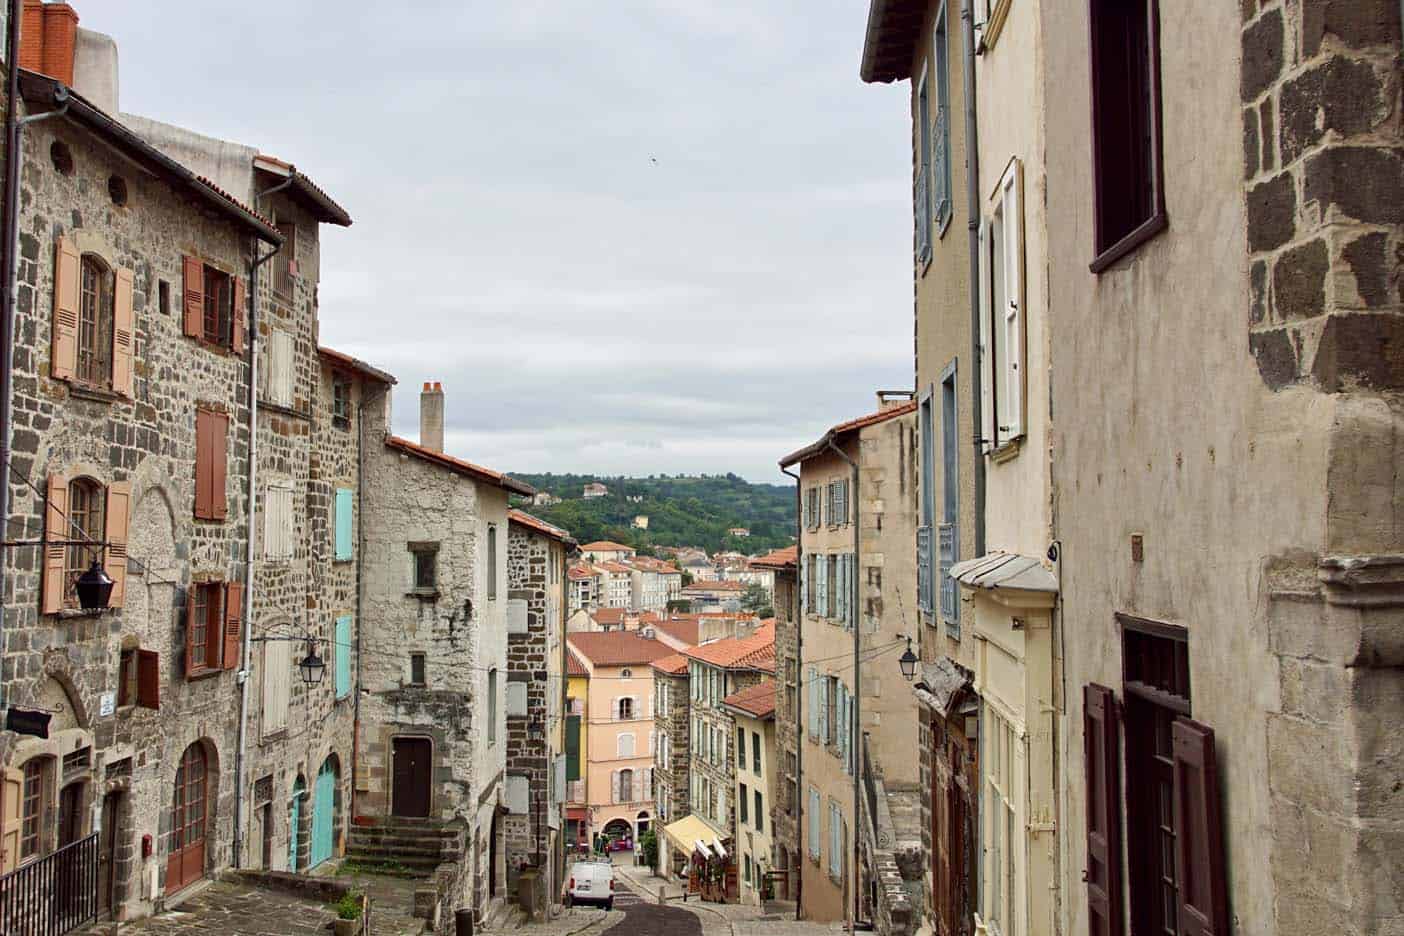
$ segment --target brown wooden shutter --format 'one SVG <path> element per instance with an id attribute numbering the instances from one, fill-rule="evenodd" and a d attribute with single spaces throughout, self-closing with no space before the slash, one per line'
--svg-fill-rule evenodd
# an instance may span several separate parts
<path id="1" fill-rule="evenodd" d="M 1175 861 L 1179 890 L 1178 926 L 1181 936 L 1228 936 L 1226 876 L 1223 854 L 1219 783 L 1212 728 L 1181 716 L 1173 723 Z"/>
<path id="2" fill-rule="evenodd" d="M 6 767 L 0 780 L 0 873 L 7 873 L 16 869 L 20 854 L 20 840 L 23 821 L 22 802 L 23 772 L 20 768 Z"/>
<path id="3" fill-rule="evenodd" d="M 1087 864 L 1085 873 L 1089 905 L 1089 933 L 1093 936 L 1122 936 L 1120 802 L 1118 796 L 1118 731 L 1116 701 L 1112 690 L 1096 684 L 1084 686 L 1084 722 L 1087 847 Z"/>
<path id="4" fill-rule="evenodd" d="M 238 668 L 240 661 L 240 647 L 243 589 L 241 583 L 236 581 L 226 582 L 224 588 L 224 629 L 223 668 L 227 670 Z"/>
<path id="5" fill-rule="evenodd" d="M 247 320 L 245 305 L 246 301 L 244 281 L 237 273 L 231 276 L 233 297 L 232 323 L 232 350 L 239 354 L 244 353 L 247 330 L 246 325 Z"/>
<path id="6" fill-rule="evenodd" d="M 56 243 L 54 285 L 54 306 L 52 326 L 51 376 L 60 379 L 72 379 L 75 375 L 77 356 L 81 261 L 77 248 L 71 239 L 60 236 Z"/>
<path id="7" fill-rule="evenodd" d="M 127 551 L 131 498 L 130 482 L 114 482 L 107 489 L 105 539 L 106 543 L 104 569 L 114 582 L 109 604 L 113 608 L 123 607 L 127 572 Z"/>
<path id="8" fill-rule="evenodd" d="M 193 634 L 197 601 L 197 592 L 200 586 L 192 583 L 186 592 L 185 676 L 188 681 L 196 672 L 197 668 L 204 668 L 205 660 L 196 660 L 194 656 Z M 210 635 L 207 628 L 206 635 L 206 640 L 215 639 L 215 635 Z"/>
<path id="9" fill-rule="evenodd" d="M 225 519 L 227 515 L 226 479 L 228 451 L 227 438 L 229 419 L 225 414 L 211 414 L 212 419 L 211 432 L 212 457 L 211 492 L 211 506 L 214 519 Z"/>
<path id="10" fill-rule="evenodd" d="M 195 495 L 194 514 L 197 519 L 212 519 L 211 499 L 211 484 L 213 455 L 212 450 L 211 413 L 197 408 L 196 415 Z"/>
<path id="11" fill-rule="evenodd" d="M 62 609 L 66 587 L 65 561 L 67 546 L 46 543 L 44 547 L 44 563 L 41 602 L 41 613 L 56 613 Z M 45 540 L 50 541 L 60 541 L 68 539 L 67 533 L 68 489 L 66 476 L 60 475 L 49 475 L 47 489 L 47 507 L 45 513 Z"/>
<path id="12" fill-rule="evenodd" d="M 184 256 L 183 261 L 183 331 L 186 336 L 200 338 L 203 334 L 204 294 L 203 263 L 198 257 Z"/>
<path id="13" fill-rule="evenodd" d="M 115 275 L 114 318 L 112 357 L 112 391 L 128 397 L 133 397 L 134 314 L 133 307 L 134 278 L 131 269 L 118 268 Z"/>
<path id="14" fill-rule="evenodd" d="M 136 705 L 159 710 L 159 653 L 148 650 L 137 650 L 137 681 L 138 687 Z"/>

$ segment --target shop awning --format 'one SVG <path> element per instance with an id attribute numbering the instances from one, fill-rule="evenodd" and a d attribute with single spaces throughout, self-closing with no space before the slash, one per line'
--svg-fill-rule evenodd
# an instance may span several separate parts
<path id="1" fill-rule="evenodd" d="M 969 587 L 991 590 L 1011 590 L 1027 592 L 1057 593 L 1059 589 L 1056 577 L 1039 559 L 1019 554 L 998 551 L 957 563 L 950 568 L 949 573 L 952 578 Z"/>
<path id="2" fill-rule="evenodd" d="M 961 697 L 963 690 L 970 686 L 970 678 L 958 664 L 943 656 L 934 663 L 922 665 L 919 678 L 914 687 L 914 693 L 921 703 L 944 718 L 948 718 L 956 701 Z"/>
<path id="3" fill-rule="evenodd" d="M 721 844 L 716 833 L 705 821 L 694 815 L 690 815 L 663 827 L 664 834 L 677 848 L 688 853 L 699 852 L 707 857 L 724 857 L 728 854 Z"/>

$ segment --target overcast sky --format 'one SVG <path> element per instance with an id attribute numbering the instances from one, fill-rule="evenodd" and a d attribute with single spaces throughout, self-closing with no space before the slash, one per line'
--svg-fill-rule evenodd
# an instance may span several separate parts
<path id="1" fill-rule="evenodd" d="M 874 389 L 912 386 L 908 87 L 863 85 L 857 74 L 868 3 L 864 0 L 532 0 L 397 3 L 350 0 L 246 0 L 237 4 L 160 0 L 74 0 L 83 26 L 114 35 L 119 43 L 122 109 L 256 146 L 297 164 L 349 210 L 355 226 L 322 228 L 321 340 L 397 374 L 395 430 L 417 438 L 417 397 L 422 380 L 441 379 L 447 392 L 448 451 L 503 470 L 626 473 L 734 471 L 756 481 L 783 481 L 775 461 L 836 422 L 874 409 Z"/>

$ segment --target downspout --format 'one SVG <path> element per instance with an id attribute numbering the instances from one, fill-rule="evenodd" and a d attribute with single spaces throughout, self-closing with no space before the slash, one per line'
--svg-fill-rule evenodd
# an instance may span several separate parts
<path id="1" fill-rule="evenodd" d="M 248 683 L 251 648 L 251 633 L 254 616 L 254 580 L 256 537 L 255 523 L 257 447 L 257 375 L 258 269 L 281 250 L 281 246 L 263 255 L 258 255 L 259 239 L 255 237 L 252 244 L 254 257 L 249 266 L 248 315 L 246 326 L 248 346 L 248 378 L 247 395 L 249 435 L 247 495 L 246 501 L 247 535 L 244 592 L 244 621 L 241 644 L 241 664 L 236 678 L 240 689 L 239 702 L 239 726 L 235 760 L 234 819 L 232 858 L 235 870 L 240 867 L 243 838 L 243 778 L 246 755 L 247 735 Z M 291 176 L 287 181 L 256 195 L 254 201 L 255 213 L 262 198 L 292 184 Z"/>
<path id="2" fill-rule="evenodd" d="M 852 759 L 854 823 L 852 829 L 852 846 L 853 864 L 851 878 L 853 885 L 853 898 L 851 932 L 855 930 L 860 917 L 861 891 L 858 879 L 861 782 L 860 751 L 859 744 L 861 737 L 861 618 L 859 606 L 861 567 L 860 555 L 861 505 L 859 464 L 835 443 L 831 432 L 825 439 L 826 446 L 848 464 L 852 474 L 853 528 L 853 543 L 854 553 L 849 598 L 853 622 L 853 676 L 852 724 L 849 728 L 849 755 Z"/>
<path id="3" fill-rule="evenodd" d="M 356 506 L 357 528 L 355 621 L 355 666 L 356 670 L 354 683 L 352 757 L 351 776 L 350 817 L 353 823 L 358 816 L 356 805 L 360 747 L 359 742 L 361 698 L 362 693 L 361 678 L 362 674 L 361 657 L 362 652 L 364 557 L 366 547 L 365 526 L 364 480 L 365 470 L 365 443 L 364 418 L 367 402 L 364 396 L 357 410 L 357 483 Z M 389 391 L 389 385 L 383 385 L 379 394 L 370 400 L 371 404 L 379 403 Z"/>
<path id="4" fill-rule="evenodd" d="M 986 550 L 985 504 L 986 500 L 986 470 L 984 460 L 982 397 L 983 366 L 980 343 L 981 304 L 980 299 L 980 239 L 978 131 L 976 102 L 975 47 L 972 0 L 961 0 L 961 17 L 964 52 L 963 85 L 965 119 L 966 179 L 968 223 L 970 302 L 971 308 L 973 373 L 971 410 L 973 423 L 975 556 L 983 556 Z"/>
<path id="5" fill-rule="evenodd" d="M 803 567 L 802 522 L 803 517 L 801 480 L 799 475 L 781 465 L 781 472 L 795 480 L 796 519 L 797 525 L 796 548 L 796 596 L 791 604 L 796 636 L 796 678 L 803 683 L 802 643 L 804 598 L 801 571 Z M 800 710 L 804 696 L 796 685 L 796 709 L 794 714 L 796 746 L 796 833 L 799 838 L 803 839 L 805 798 L 802 790 L 803 728 Z M 795 914 L 796 921 L 801 921 L 803 856 L 798 867 L 793 869 L 796 883 L 794 890 L 796 907 Z"/>

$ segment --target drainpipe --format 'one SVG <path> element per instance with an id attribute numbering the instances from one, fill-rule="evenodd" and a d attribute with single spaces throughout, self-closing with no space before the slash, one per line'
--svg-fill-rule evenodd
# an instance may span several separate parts
<path id="1" fill-rule="evenodd" d="M 248 372 L 247 396 L 249 435 L 247 495 L 246 501 L 247 535 L 244 592 L 244 624 L 242 628 L 241 663 L 237 676 L 239 687 L 239 726 L 235 760 L 234 821 L 232 858 L 235 870 L 240 867 L 243 838 L 244 773 L 247 739 L 248 680 L 251 649 L 251 633 L 254 616 L 254 581 L 256 538 L 255 522 L 257 450 L 257 382 L 258 272 L 260 267 L 279 253 L 281 246 L 259 257 L 256 236 L 252 243 L 254 257 L 249 266 L 248 315 L 246 324 Z M 254 212 L 264 197 L 292 185 L 292 179 L 290 175 L 287 181 L 255 195 Z"/>
<path id="2" fill-rule="evenodd" d="M 852 928 L 856 928 L 860 916 L 861 892 L 858 881 L 859 857 L 860 798 L 861 788 L 858 741 L 861 737 L 861 618 L 859 604 L 861 571 L 860 550 L 861 510 L 859 464 L 837 445 L 831 433 L 825 438 L 826 446 L 849 466 L 852 478 L 854 560 L 849 599 L 853 618 L 853 704 L 852 724 L 849 728 L 849 749 L 853 765 L 853 811 L 852 844 L 853 863 L 851 879 L 853 884 Z"/>
<path id="3" fill-rule="evenodd" d="M 799 474 L 790 471 L 787 467 L 781 466 L 781 472 L 795 480 L 796 520 L 799 534 L 796 538 L 797 561 L 796 566 L 796 584 L 797 594 L 792 604 L 792 613 L 795 624 L 796 642 L 796 677 L 803 683 L 802 647 L 803 597 L 801 571 L 803 567 L 802 524 L 803 510 L 802 501 L 803 493 Z M 800 714 L 802 703 L 796 707 L 794 715 L 796 735 L 796 833 L 802 838 L 805 799 L 801 785 L 803 752 L 803 726 Z M 795 920 L 801 921 L 803 857 L 800 866 L 792 869 L 795 875 Z M 796 685 L 796 700 L 799 704 L 804 696 Z"/>
<path id="4" fill-rule="evenodd" d="M 971 411 L 973 420 L 975 556 L 983 556 L 986 550 L 985 504 L 986 500 L 986 472 L 984 458 L 982 399 L 983 368 L 980 341 L 981 304 L 980 299 L 979 178 L 978 133 L 976 103 L 975 44 L 973 15 L 971 0 L 962 0 L 960 12 L 964 47 L 963 82 L 967 166 L 966 179 L 968 220 L 969 268 L 973 359 L 972 398 Z"/>

